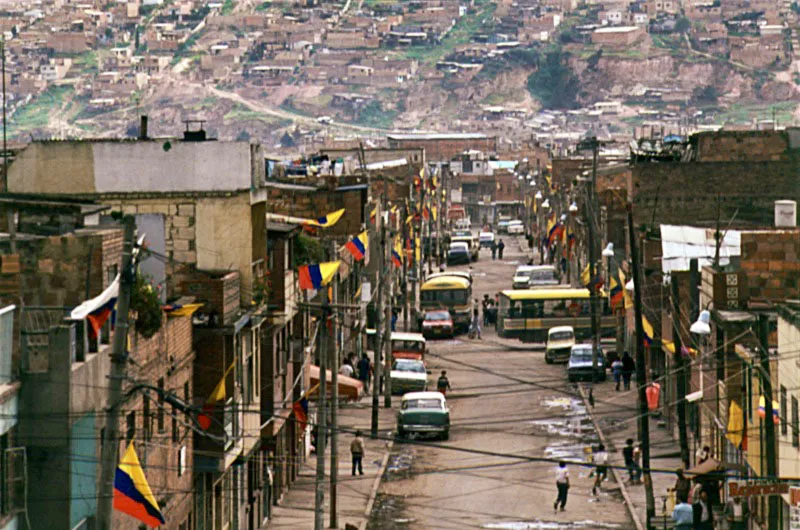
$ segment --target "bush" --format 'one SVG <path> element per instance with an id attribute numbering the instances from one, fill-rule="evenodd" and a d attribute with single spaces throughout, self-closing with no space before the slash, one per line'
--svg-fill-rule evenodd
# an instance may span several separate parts
<path id="1" fill-rule="evenodd" d="M 580 86 L 579 81 L 567 63 L 568 55 L 557 49 L 546 54 L 544 61 L 540 61 L 539 69 L 528 78 L 528 89 L 533 96 L 537 97 L 545 108 L 562 109 L 576 108 Z"/>
<path id="2" fill-rule="evenodd" d="M 325 252 L 321 244 L 318 240 L 301 233 L 297 237 L 295 242 L 294 265 L 297 266 L 307 264 L 314 264 L 326 261 Z"/>
<path id="3" fill-rule="evenodd" d="M 146 278 L 137 273 L 131 293 L 130 304 L 130 310 L 136 313 L 136 331 L 145 338 L 149 338 L 156 334 L 161 328 L 163 319 L 163 311 L 160 299 L 157 292 Z"/>

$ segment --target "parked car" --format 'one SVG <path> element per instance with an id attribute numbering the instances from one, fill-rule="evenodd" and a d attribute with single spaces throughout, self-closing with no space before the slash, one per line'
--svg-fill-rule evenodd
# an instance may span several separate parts
<path id="1" fill-rule="evenodd" d="M 405 332 L 401 332 L 393 331 L 390 336 L 391 344 L 390 346 L 393 360 L 400 359 L 408 359 L 424 361 L 427 350 L 425 337 L 421 333 Z"/>
<path id="2" fill-rule="evenodd" d="M 506 233 L 508 225 L 512 218 L 508 216 L 500 216 L 497 223 L 496 228 L 498 233 Z"/>
<path id="3" fill-rule="evenodd" d="M 559 278 L 557 269 L 551 265 L 543 265 L 541 266 L 533 266 L 529 275 L 529 288 L 543 287 L 559 285 Z"/>
<path id="4" fill-rule="evenodd" d="M 427 390 L 427 376 L 430 372 L 426 370 L 424 362 L 420 360 L 408 359 L 395 359 L 392 366 L 391 375 L 392 394 L 401 395 L 411 392 L 423 392 Z"/>
<path id="5" fill-rule="evenodd" d="M 465 243 L 469 251 L 470 255 L 472 261 L 477 261 L 479 257 L 480 247 L 479 242 L 477 237 L 471 234 L 463 236 L 459 236 L 455 235 L 451 237 L 451 246 L 455 243 Z"/>
<path id="6" fill-rule="evenodd" d="M 513 220 L 508 223 L 506 230 L 509 235 L 519 235 L 524 233 L 524 226 L 522 221 L 518 220 Z"/>
<path id="7" fill-rule="evenodd" d="M 448 310 L 441 310 L 439 311 L 429 311 L 425 312 L 422 323 L 422 333 L 426 338 L 441 337 L 452 337 L 454 334 L 454 323 Z"/>
<path id="8" fill-rule="evenodd" d="M 568 362 L 570 358 L 572 348 L 575 344 L 575 334 L 572 326 L 558 326 L 549 329 L 548 334 L 545 353 L 545 360 L 547 364 L 551 364 L 555 362 Z"/>
<path id="9" fill-rule="evenodd" d="M 471 254 L 467 243 L 453 242 L 451 245 L 447 255 L 447 260 L 446 262 L 448 266 L 453 265 L 467 264 L 471 263 Z"/>
<path id="10" fill-rule="evenodd" d="M 573 382 L 583 379 L 592 381 L 593 377 L 593 373 L 592 344 L 577 344 L 572 346 L 567 368 L 568 381 Z M 597 381 L 606 381 L 606 362 L 604 354 L 601 348 L 599 348 L 597 358 Z"/>
<path id="11" fill-rule="evenodd" d="M 404 395 L 397 416 L 397 433 L 400 438 L 405 438 L 409 433 L 426 434 L 438 434 L 445 440 L 449 440 L 450 422 L 450 415 L 445 396 L 438 392 L 412 392 Z"/>
<path id="12" fill-rule="evenodd" d="M 531 273 L 537 268 L 535 266 L 525 265 L 519 265 L 516 270 L 513 279 L 513 289 L 528 289 L 530 286 Z"/>
<path id="13" fill-rule="evenodd" d="M 494 232 L 479 232 L 479 242 L 481 248 L 491 248 L 491 244 L 495 241 L 495 236 Z"/>

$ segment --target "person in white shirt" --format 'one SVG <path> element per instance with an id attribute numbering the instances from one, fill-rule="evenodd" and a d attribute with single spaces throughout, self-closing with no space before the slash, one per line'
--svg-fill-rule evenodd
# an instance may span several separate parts
<path id="1" fill-rule="evenodd" d="M 339 374 L 349 377 L 353 377 L 354 373 L 354 370 L 351 364 L 347 362 L 345 362 L 341 367 L 339 371 Z"/>
<path id="2" fill-rule="evenodd" d="M 594 456 L 594 462 L 596 466 L 595 471 L 595 481 L 592 489 L 592 493 L 595 497 L 597 494 L 597 488 L 600 488 L 602 481 L 607 478 L 607 468 L 608 456 L 604 444 L 599 444 L 598 451 Z"/>
<path id="3" fill-rule="evenodd" d="M 554 511 L 558 511 L 558 507 L 560 503 L 562 513 L 565 509 L 569 486 L 569 474 L 565 461 L 560 461 L 556 473 L 557 498 L 554 504 Z"/>

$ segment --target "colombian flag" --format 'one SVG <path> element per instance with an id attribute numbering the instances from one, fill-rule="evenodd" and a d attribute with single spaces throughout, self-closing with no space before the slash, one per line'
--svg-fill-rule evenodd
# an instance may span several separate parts
<path id="1" fill-rule="evenodd" d="M 205 304 L 199 303 L 195 304 L 187 304 L 183 305 L 179 304 L 172 304 L 163 306 L 163 310 L 166 312 L 168 317 L 177 317 L 192 316 L 197 310 Z"/>
<path id="2" fill-rule="evenodd" d="M 371 211 L 370 216 L 370 223 L 374 225 L 376 224 L 377 216 L 377 206 Z"/>
<path id="3" fill-rule="evenodd" d="M 74 320 L 81 320 L 85 319 L 89 322 L 91 338 L 97 338 L 100 330 L 105 323 L 111 316 L 115 308 L 118 296 L 120 283 L 119 273 L 108 287 L 98 296 L 84 302 L 71 311 L 70 318 Z"/>
<path id="4" fill-rule="evenodd" d="M 548 234 L 549 240 L 550 246 L 561 237 L 564 230 L 564 226 L 562 222 L 557 222 L 553 224 L 555 225 L 549 226 Z"/>
<path id="5" fill-rule="evenodd" d="M 339 261 L 302 266 L 298 268 L 299 282 L 300 289 L 319 289 L 323 286 L 329 283 L 338 270 L 341 262 Z"/>
<path id="6" fill-rule="evenodd" d="M 202 429 L 207 430 L 210 428 L 212 420 L 212 413 L 218 402 L 224 402 L 227 397 L 226 385 L 225 381 L 230 372 L 232 371 L 235 365 L 235 362 L 229 366 L 203 406 L 201 414 L 198 417 L 198 423 Z"/>
<path id="7" fill-rule="evenodd" d="M 149 527 L 155 528 L 165 524 L 165 520 L 154 497 L 146 479 L 135 450 L 133 441 L 131 441 L 116 471 L 114 482 L 113 508 L 127 514 L 139 520 Z"/>
<path id="8" fill-rule="evenodd" d="M 345 247 L 350 253 L 356 261 L 360 261 L 364 259 L 368 245 L 368 239 L 367 232 L 365 231 L 360 234 L 345 244 Z"/>
<path id="9" fill-rule="evenodd" d="M 394 245 L 393 245 L 391 257 L 393 262 L 396 267 L 402 267 L 403 262 L 402 261 L 402 246 L 399 239 L 395 239 Z"/>
<path id="10" fill-rule="evenodd" d="M 612 277 L 610 283 L 610 297 L 611 307 L 615 309 L 621 306 L 624 300 L 624 294 L 625 276 L 621 269 L 618 269 L 616 277 Z"/>
<path id="11" fill-rule="evenodd" d="M 654 330 L 652 325 L 647 318 L 643 314 L 642 319 L 642 325 L 645 345 L 649 346 L 652 344 L 654 336 Z"/>
<path id="12" fill-rule="evenodd" d="M 307 220 L 304 225 L 310 226 L 314 226 L 326 228 L 335 225 L 345 212 L 345 208 L 326 215 L 315 220 Z"/>
<path id="13" fill-rule="evenodd" d="M 759 400 L 758 413 L 759 417 L 763 420 L 766 416 L 766 401 L 764 396 L 762 395 Z M 779 404 L 773 400 L 772 413 L 773 411 L 773 420 L 774 424 L 780 424 L 780 415 Z"/>

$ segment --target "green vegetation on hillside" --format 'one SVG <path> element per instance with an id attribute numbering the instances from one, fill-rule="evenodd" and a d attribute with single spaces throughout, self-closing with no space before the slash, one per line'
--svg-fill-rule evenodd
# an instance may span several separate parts
<path id="1" fill-rule="evenodd" d="M 376 100 L 372 100 L 361 109 L 355 122 L 361 125 L 377 128 L 387 129 L 391 129 L 395 119 L 398 114 L 398 110 L 384 109 L 381 103 Z"/>
<path id="2" fill-rule="evenodd" d="M 791 124 L 793 120 L 793 115 L 798 103 L 794 101 L 785 101 L 781 102 L 768 104 L 758 104 L 750 103 L 734 104 L 716 116 L 715 122 L 720 123 L 752 123 L 752 119 L 763 120 L 771 120 L 774 112 L 775 119 L 781 124 Z"/>
<path id="3" fill-rule="evenodd" d="M 52 85 L 35 99 L 29 103 L 20 108 L 9 117 L 8 132 L 10 136 L 18 135 L 24 133 L 29 133 L 39 129 L 43 129 L 47 127 L 49 123 L 49 116 L 51 111 L 57 112 L 63 104 L 66 97 L 73 92 L 74 88 L 68 85 L 62 86 Z"/>
<path id="4" fill-rule="evenodd" d="M 539 99 L 545 108 L 556 109 L 568 109 L 577 107 L 577 99 L 580 89 L 580 82 L 568 64 L 568 55 L 559 48 L 555 48 L 545 54 L 544 59 L 539 61 L 539 69 L 529 76 L 527 85 L 530 92 L 533 96 Z"/>

